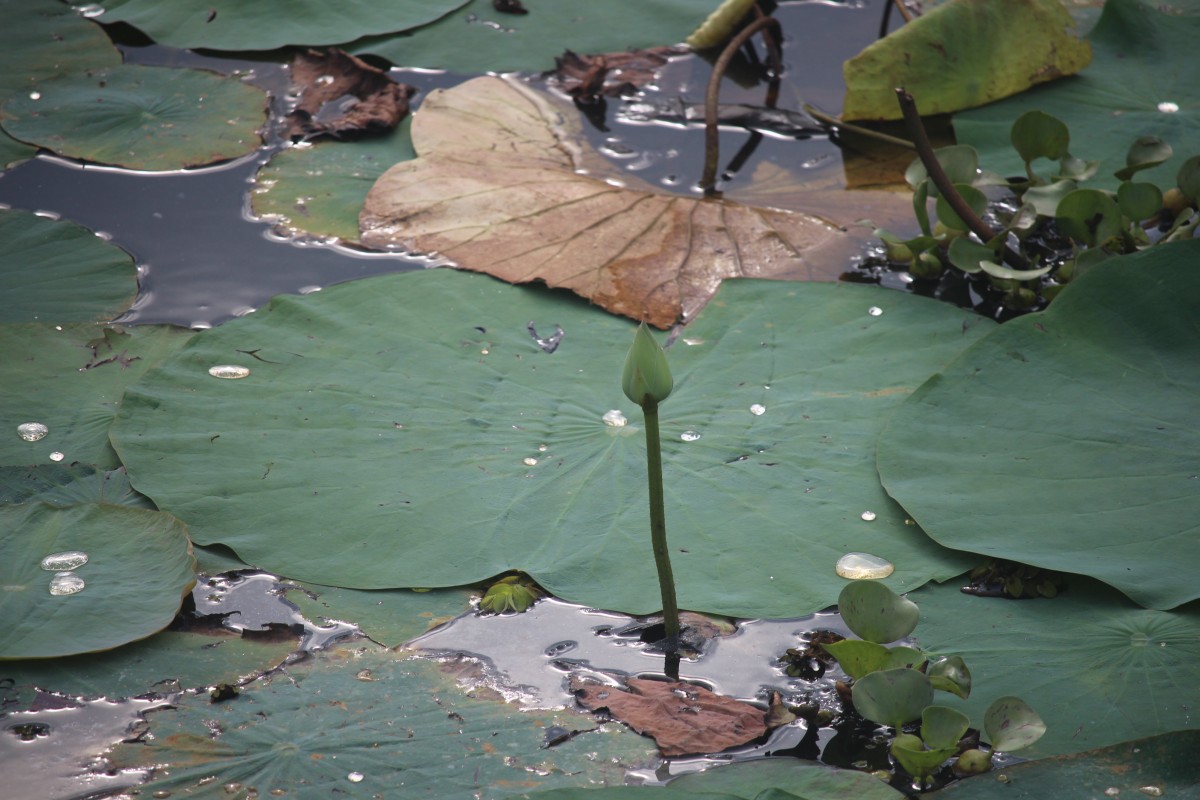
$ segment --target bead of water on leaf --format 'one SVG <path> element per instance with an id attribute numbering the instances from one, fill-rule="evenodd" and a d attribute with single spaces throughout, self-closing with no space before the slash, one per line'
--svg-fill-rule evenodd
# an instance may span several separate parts
<path id="1" fill-rule="evenodd" d="M 50 460 L 57 462 L 64 460 L 65 456 L 62 452 L 58 451 L 53 451 L 49 456 Z"/>
<path id="2" fill-rule="evenodd" d="M 523 459 L 523 463 L 528 466 L 534 466 L 538 463 L 538 459 L 531 457 L 527 457 Z"/>
<path id="3" fill-rule="evenodd" d="M 1157 108 L 1161 113 L 1177 113 L 1180 109 L 1179 104 L 1170 101 L 1166 101 L 1158 103 Z"/>
<path id="4" fill-rule="evenodd" d="M 881 579 L 891 574 L 894 570 L 894 565 L 881 557 L 865 553 L 853 552 L 840 557 L 835 567 L 836 574 L 843 578 L 851 580 Z"/>
<path id="5" fill-rule="evenodd" d="M 208 368 L 208 374 L 213 377 L 223 379 L 241 379 L 249 376 L 250 372 L 249 368 L 238 365 L 216 365 Z"/>
<path id="6" fill-rule="evenodd" d="M 693 442 L 702 438 L 702 436 L 699 432 L 692 430 L 687 430 L 680 434 L 680 439 L 685 442 Z"/>
<path id="7" fill-rule="evenodd" d="M 1150 797 L 1161 797 L 1164 793 L 1161 787 L 1153 785 L 1138 787 L 1138 791 Z"/>
<path id="8" fill-rule="evenodd" d="M 74 570 L 87 563 L 89 559 L 88 555 L 82 551 L 64 551 L 48 555 L 41 560 L 40 564 L 42 569 L 47 571 L 60 572 Z"/>
<path id="9" fill-rule="evenodd" d="M 873 306 L 868 309 L 868 314 L 872 316 L 878 316 L 882 315 L 883 311 L 879 306 Z"/>
<path id="10" fill-rule="evenodd" d="M 45 424 L 37 422 L 29 422 L 17 425 L 17 432 L 19 437 L 23 440 L 29 442 L 35 442 L 45 437 L 49 432 L 48 428 Z"/>
<path id="11" fill-rule="evenodd" d="M 1120 790 L 1116 787 L 1109 787 L 1104 790 L 1104 794 L 1108 797 L 1116 797 L 1120 795 Z"/>
<path id="12" fill-rule="evenodd" d="M 750 406 L 750 412 L 754 415 L 759 416 L 764 414 L 766 410 L 765 406 L 758 404 L 754 404 Z"/>
<path id="13" fill-rule="evenodd" d="M 70 571 L 58 572 L 51 581 L 49 588 L 50 594 L 57 596 L 64 596 L 76 594 L 85 588 L 85 583 L 82 578 Z"/>
<path id="14" fill-rule="evenodd" d="M 35 100 L 40 100 L 42 96 L 40 92 L 36 91 L 32 91 L 29 95 L 30 99 Z"/>
<path id="15" fill-rule="evenodd" d="M 861 513 L 861 519 L 865 521 L 874 521 L 877 516 L 875 512 L 867 510 Z"/>
<path id="16" fill-rule="evenodd" d="M 614 427 L 624 427 L 627 423 L 627 419 L 623 413 L 619 410 L 614 409 L 607 412 L 603 415 L 602 420 L 606 425 Z"/>
<path id="17" fill-rule="evenodd" d="M 347 775 L 347 779 L 351 782 L 356 783 L 363 781 L 365 776 L 361 773 L 356 771 L 355 772 L 351 772 Z"/>

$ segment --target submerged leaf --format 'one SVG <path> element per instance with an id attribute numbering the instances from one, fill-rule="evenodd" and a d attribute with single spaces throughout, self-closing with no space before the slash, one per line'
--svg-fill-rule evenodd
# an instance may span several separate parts
<path id="1" fill-rule="evenodd" d="M 828 222 L 809 215 L 718 200 L 665 195 L 627 175 L 605 179 L 607 167 L 578 141 L 577 112 L 548 96 L 500 78 L 481 77 L 452 89 L 431 92 L 413 118 L 413 142 L 419 158 L 394 165 L 368 193 L 360 221 L 362 243 L 372 247 L 435 252 L 470 270 L 485 272 L 514 283 L 537 281 L 571 290 L 608 310 L 661 327 L 696 314 L 724 278 L 749 277 L 832 280 L 841 275 L 860 243 Z"/>

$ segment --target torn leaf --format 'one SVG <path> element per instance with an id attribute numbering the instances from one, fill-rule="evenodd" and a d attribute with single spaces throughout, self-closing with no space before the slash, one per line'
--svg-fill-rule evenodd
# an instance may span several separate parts
<path id="1" fill-rule="evenodd" d="M 714 753 L 760 738 L 767 730 L 762 709 L 712 692 L 692 684 L 632 678 L 626 680 L 627 690 L 572 678 L 570 685 L 580 704 L 592 710 L 604 708 L 614 717 L 638 732 L 653 737 L 665 757 L 702 753 Z"/>
<path id="2" fill-rule="evenodd" d="M 297 55 L 291 65 L 293 91 L 298 90 L 300 99 L 294 110 L 288 114 L 288 134 L 292 139 L 307 138 L 323 134 L 339 136 L 392 130 L 409 112 L 409 100 L 416 92 L 413 87 L 395 82 L 383 71 L 337 48 L 331 48 L 326 54 L 311 50 Z"/>

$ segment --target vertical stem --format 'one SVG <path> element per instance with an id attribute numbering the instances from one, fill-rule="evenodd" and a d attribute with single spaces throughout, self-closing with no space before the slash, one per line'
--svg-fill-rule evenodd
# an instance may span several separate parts
<path id="1" fill-rule="evenodd" d="M 658 409 L 657 401 L 647 395 L 643 406 L 646 436 L 650 519 L 652 544 L 661 591 L 667 648 L 666 667 L 667 678 L 679 680 L 679 660 L 678 649 L 680 629 L 679 616 L 672 570 L 667 544 Z"/>

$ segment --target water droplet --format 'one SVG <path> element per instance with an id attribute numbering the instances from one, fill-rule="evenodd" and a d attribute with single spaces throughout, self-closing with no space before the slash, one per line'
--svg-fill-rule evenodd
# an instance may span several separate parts
<path id="1" fill-rule="evenodd" d="M 1158 104 L 1157 108 L 1160 112 L 1167 113 L 1177 113 L 1180 109 L 1179 104 L 1169 101 L 1165 101 Z"/>
<path id="2" fill-rule="evenodd" d="M 547 444 L 541 444 L 536 448 L 540 452 L 545 452 L 549 449 Z"/>
<path id="3" fill-rule="evenodd" d="M 86 4 L 73 8 L 77 13 L 86 18 L 94 18 L 103 14 L 105 10 L 103 7 L 97 4 Z"/>
<path id="4" fill-rule="evenodd" d="M 750 406 L 750 412 L 754 415 L 759 416 L 764 414 L 766 410 L 765 406 L 758 404 L 754 404 Z"/>
<path id="5" fill-rule="evenodd" d="M 603 415 L 602 420 L 606 425 L 614 427 L 624 427 L 627 423 L 627 419 L 623 413 L 619 410 L 614 409 L 607 412 Z"/>
<path id="6" fill-rule="evenodd" d="M 882 315 L 883 311 L 879 306 L 873 306 L 868 309 L 868 314 L 872 316 L 878 316 Z"/>
<path id="7" fill-rule="evenodd" d="M 548 657 L 553 658 L 561 655 L 577 647 L 578 643 L 572 640 L 564 640 L 551 645 L 544 650 L 544 654 Z"/>
<path id="8" fill-rule="evenodd" d="M 535 466 L 538 462 L 538 458 L 529 457 L 523 458 L 523 463 L 528 466 Z"/>
<path id="9" fill-rule="evenodd" d="M 865 521 L 874 521 L 877 516 L 875 512 L 867 510 L 861 513 L 861 519 Z"/>
<path id="10" fill-rule="evenodd" d="M 1167 642 L 1165 641 L 1160 641 L 1159 644 L 1159 648 L 1163 648 L 1167 647 Z"/>
<path id="11" fill-rule="evenodd" d="M 250 372 L 249 368 L 238 365 L 217 365 L 209 368 L 208 374 L 213 377 L 223 379 L 241 379 L 249 376 Z"/>
<path id="12" fill-rule="evenodd" d="M 361 773 L 356 771 L 348 773 L 347 778 L 350 782 L 354 783 L 358 783 L 364 780 L 365 776 Z"/>
<path id="13" fill-rule="evenodd" d="M 155 790 L 151 796 L 157 800 L 164 800 L 167 798 L 171 797 L 171 792 L 168 790 Z"/>
<path id="14" fill-rule="evenodd" d="M 323 86 L 332 84 L 334 81 L 334 77 L 331 75 L 325 74 L 327 75 L 322 75 L 316 78 L 314 82 L 316 85 Z"/>
<path id="15" fill-rule="evenodd" d="M 490 351 L 486 348 L 483 349 L 479 352 L 483 355 L 488 355 Z"/>
<path id="16" fill-rule="evenodd" d="M 699 432 L 692 430 L 687 430 L 680 435 L 680 439 L 685 442 L 693 442 L 702 438 L 702 436 Z"/>
<path id="17" fill-rule="evenodd" d="M 48 434 L 49 430 L 45 424 L 37 422 L 31 422 L 18 425 L 17 430 L 19 437 L 25 441 L 34 442 L 43 438 Z"/>
<path id="18" fill-rule="evenodd" d="M 1108 797 L 1115 797 L 1119 796 L 1120 790 L 1116 787 L 1109 787 L 1104 790 L 1104 794 Z"/>
<path id="19" fill-rule="evenodd" d="M 1164 793 L 1161 787 L 1153 785 L 1138 787 L 1138 791 L 1150 797 L 1161 797 Z"/>
<path id="20" fill-rule="evenodd" d="M 55 451 L 50 453 L 49 457 L 52 461 L 59 462 L 64 460 L 65 456 L 61 451 Z"/>
<path id="21" fill-rule="evenodd" d="M 52 554 L 43 558 L 40 567 L 44 570 L 57 572 L 74 570 L 88 562 L 89 558 L 85 552 L 79 551 L 65 551 Z"/>
<path id="22" fill-rule="evenodd" d="M 368 682 L 376 680 L 371 669 L 361 669 L 356 674 L 356 679 L 362 681 Z"/>
<path id="23" fill-rule="evenodd" d="M 58 572 L 51 581 L 49 588 L 50 594 L 57 596 L 62 596 L 71 595 L 82 591 L 85 587 L 85 583 L 82 578 L 70 571 Z"/>
<path id="24" fill-rule="evenodd" d="M 701 338 L 684 338 L 683 341 L 686 345 L 691 346 L 696 346 L 704 344 L 705 340 Z"/>
<path id="25" fill-rule="evenodd" d="M 29 95 L 30 99 L 35 100 L 40 100 L 42 96 L 40 92 L 36 91 L 32 91 Z"/>
<path id="26" fill-rule="evenodd" d="M 836 565 L 835 570 L 837 575 L 848 580 L 873 579 L 878 579 L 886 577 L 894 571 L 894 565 L 880 557 L 865 553 L 853 552 L 840 557 Z"/>
<path id="27" fill-rule="evenodd" d="M 223 787 L 224 791 L 228 794 L 234 794 L 238 792 L 243 788 L 241 783 L 234 781 L 226 783 Z"/>

